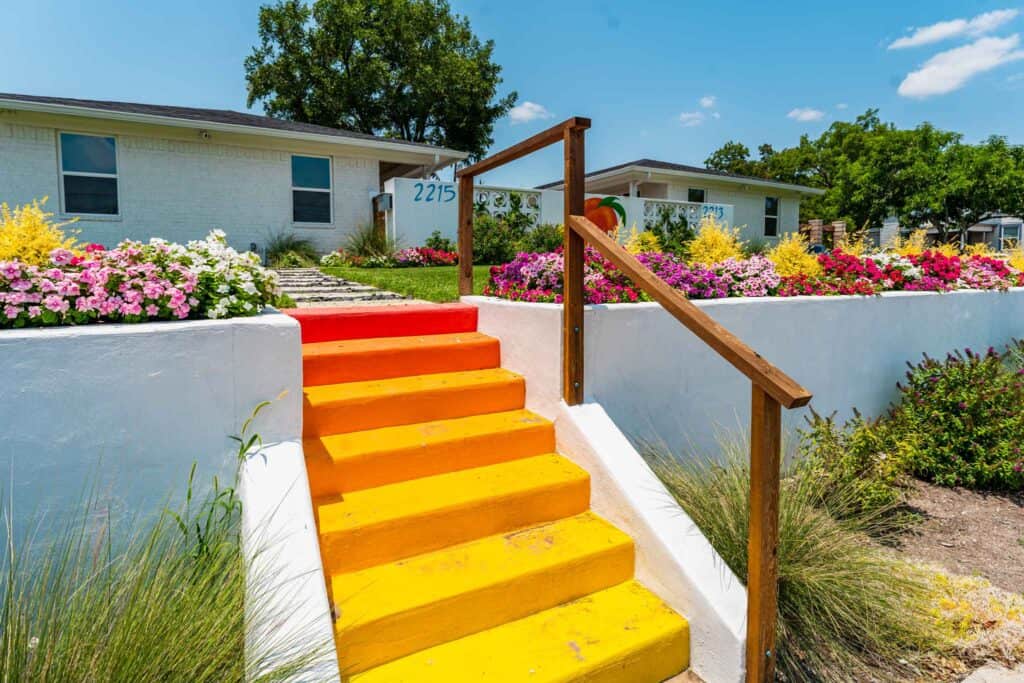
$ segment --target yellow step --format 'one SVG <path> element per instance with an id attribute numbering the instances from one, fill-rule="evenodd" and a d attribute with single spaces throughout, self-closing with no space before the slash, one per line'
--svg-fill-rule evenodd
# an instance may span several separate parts
<path id="1" fill-rule="evenodd" d="M 489 683 L 579 683 L 659 683 L 685 670 L 689 663 L 689 635 L 687 621 L 633 580 L 549 610 L 472 635 L 418 652 L 350 677 L 351 683 L 449 683 L 485 681 Z"/>
<path id="2" fill-rule="evenodd" d="M 410 376 L 397 378 L 305 387 L 304 432 L 305 436 L 320 436 L 519 409 L 523 408 L 525 399 L 525 383 L 521 376 L 503 369 L 491 369 Z"/>
<path id="3" fill-rule="evenodd" d="M 468 541 L 578 514 L 589 508 L 589 475 L 570 461 L 556 454 L 548 454 L 357 491 L 313 502 L 320 536 L 322 558 L 328 574 L 351 571 L 401 559 Z"/>
<path id="4" fill-rule="evenodd" d="M 554 452 L 555 446 L 554 428 L 551 422 L 525 409 L 495 413 L 304 439 L 304 451 L 313 498 L 357 490 L 536 455 Z"/>
<path id="5" fill-rule="evenodd" d="M 634 566 L 633 543 L 628 536 L 591 513 L 483 539 L 356 572 L 331 577 L 333 600 L 339 615 L 335 628 L 339 660 L 350 674 L 550 608 L 632 579 Z"/>

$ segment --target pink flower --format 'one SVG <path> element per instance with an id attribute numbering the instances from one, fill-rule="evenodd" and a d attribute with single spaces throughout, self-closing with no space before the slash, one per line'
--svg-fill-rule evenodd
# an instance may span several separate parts
<path id="1" fill-rule="evenodd" d="M 70 304 L 66 299 L 56 295 L 49 295 L 43 301 L 43 305 L 49 310 L 54 312 L 63 313 L 69 310 Z"/>
<path id="2" fill-rule="evenodd" d="M 5 316 L 9 319 L 14 319 L 18 317 L 20 310 L 18 307 L 11 305 L 5 305 L 4 312 Z"/>
<path id="3" fill-rule="evenodd" d="M 28 311 L 29 315 L 34 318 L 38 317 L 42 314 L 42 310 L 40 306 L 29 306 Z"/>
<path id="4" fill-rule="evenodd" d="M 51 251 L 50 256 L 51 263 L 62 266 L 70 264 L 73 260 L 75 256 L 70 250 L 59 248 Z"/>
<path id="5" fill-rule="evenodd" d="M 148 316 L 152 317 L 156 317 L 159 313 L 160 310 L 158 305 L 154 304 L 148 304 L 145 309 Z"/>

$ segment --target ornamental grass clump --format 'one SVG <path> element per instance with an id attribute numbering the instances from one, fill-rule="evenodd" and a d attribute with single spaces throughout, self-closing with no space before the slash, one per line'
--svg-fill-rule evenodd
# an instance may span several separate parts
<path id="1" fill-rule="evenodd" d="M 54 214 L 44 211 L 46 197 L 31 203 L 11 209 L 7 203 L 0 203 L 0 262 L 16 260 L 27 265 L 42 266 L 49 264 L 50 255 L 55 249 L 70 250 L 76 248 L 76 239 L 67 235 L 62 231 L 63 227 L 73 222 L 59 223 L 50 222 Z"/>
<path id="2" fill-rule="evenodd" d="M 23 542 L 15 542 L 7 510 L 8 540 L 0 554 L 3 578 L 0 588 L 0 680 L 37 683 L 61 683 L 73 681 L 131 681 L 135 683 L 310 680 L 297 676 L 324 655 L 307 644 L 255 632 L 255 623 L 282 623 L 288 616 L 272 604 L 273 593 L 291 590 L 273 577 L 246 577 L 247 565 L 241 549 L 240 506 L 231 489 L 216 491 L 200 506 L 133 522 L 128 528 L 142 529 L 127 538 L 88 524 L 98 516 L 94 505 L 83 506 L 79 520 L 58 531 L 48 523 Z"/>
<path id="3" fill-rule="evenodd" d="M 930 611 L 932 590 L 926 573 L 892 557 L 867 540 L 880 518 L 878 513 L 859 512 L 852 503 L 857 494 L 838 482 L 831 493 L 831 508 L 845 511 L 838 519 L 820 506 L 820 481 L 788 471 L 783 478 L 779 506 L 779 611 L 777 621 L 777 669 L 782 680 L 806 683 L 828 681 L 890 680 L 914 673 L 906 653 L 926 651 L 946 644 Z M 747 445 L 740 440 L 724 440 L 722 463 L 694 457 L 681 461 L 660 448 L 647 448 L 645 455 L 680 506 L 695 523 L 734 574 L 744 581 L 747 575 L 748 512 L 750 479 Z"/>
<path id="4" fill-rule="evenodd" d="M 701 221 L 697 234 L 688 244 L 689 262 L 696 264 L 708 266 L 731 259 L 742 260 L 744 255 L 743 250 L 743 243 L 739 237 L 739 229 L 731 228 L 711 217 L 706 217 Z"/>

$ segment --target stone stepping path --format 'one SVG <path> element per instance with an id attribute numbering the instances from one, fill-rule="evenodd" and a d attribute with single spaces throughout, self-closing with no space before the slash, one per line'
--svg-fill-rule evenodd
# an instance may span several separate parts
<path id="1" fill-rule="evenodd" d="M 408 303 L 411 299 L 399 294 L 326 274 L 315 268 L 277 269 L 282 291 L 294 299 L 299 307 L 334 306 L 352 304 L 383 303 L 399 302 Z"/>

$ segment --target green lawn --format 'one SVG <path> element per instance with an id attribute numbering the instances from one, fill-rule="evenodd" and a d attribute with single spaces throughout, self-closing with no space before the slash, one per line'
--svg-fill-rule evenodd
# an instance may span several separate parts
<path id="1" fill-rule="evenodd" d="M 447 266 L 408 268 L 361 268 L 345 266 L 320 269 L 325 273 L 353 281 L 366 284 L 423 300 L 435 302 L 449 302 L 458 300 L 457 277 L 457 266 Z M 474 266 L 474 294 L 480 294 L 488 278 L 490 266 Z"/>

